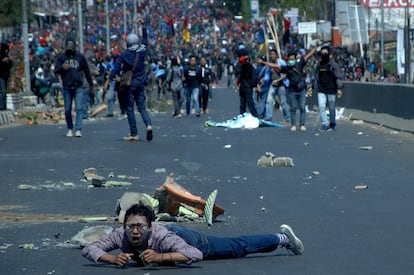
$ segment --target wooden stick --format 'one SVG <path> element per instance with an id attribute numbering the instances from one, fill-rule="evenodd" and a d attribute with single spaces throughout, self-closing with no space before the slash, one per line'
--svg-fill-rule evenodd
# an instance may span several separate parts
<path id="1" fill-rule="evenodd" d="M 276 27 L 274 19 L 274 18 L 273 14 L 271 17 L 272 21 L 272 24 L 274 28 L 274 32 L 275 38 L 276 47 L 278 54 L 279 58 L 281 58 L 281 52 L 278 36 Z"/>

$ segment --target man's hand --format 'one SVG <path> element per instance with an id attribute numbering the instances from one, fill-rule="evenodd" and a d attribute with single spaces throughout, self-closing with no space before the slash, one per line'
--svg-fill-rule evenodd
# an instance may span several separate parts
<path id="1" fill-rule="evenodd" d="M 144 19 L 142 18 L 137 18 L 136 21 L 137 24 L 143 24 L 144 23 Z"/>
<path id="2" fill-rule="evenodd" d="M 128 262 L 134 254 L 130 253 L 120 253 L 120 254 L 116 256 L 115 261 L 113 263 L 121 267 L 124 267 Z"/>
<path id="3" fill-rule="evenodd" d="M 338 88 L 337 93 L 338 98 L 340 98 L 342 95 L 342 91 L 343 90 L 339 89 Z"/>
<path id="4" fill-rule="evenodd" d="M 158 253 L 151 249 L 146 249 L 146 250 L 139 255 L 139 256 L 144 263 L 147 264 L 153 262 L 161 263 L 163 261 L 162 254 L 160 253 Z"/>

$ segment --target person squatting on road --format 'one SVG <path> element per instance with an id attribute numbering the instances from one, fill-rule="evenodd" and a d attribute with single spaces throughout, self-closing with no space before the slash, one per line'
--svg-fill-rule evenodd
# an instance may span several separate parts
<path id="1" fill-rule="evenodd" d="M 258 62 L 272 67 L 280 70 L 280 72 L 286 74 L 289 81 L 288 94 L 290 106 L 291 131 L 296 131 L 297 128 L 296 123 L 296 113 L 298 108 L 300 112 L 300 118 L 299 122 L 301 131 L 306 131 L 305 123 L 306 117 L 305 102 L 306 104 L 306 84 L 305 79 L 304 68 L 307 62 L 316 51 L 317 47 L 314 47 L 304 56 L 297 57 L 297 52 L 290 52 L 288 55 L 287 66 L 281 66 L 276 63 L 269 63 L 262 60 L 258 58 Z"/>
<path id="2" fill-rule="evenodd" d="M 330 60 L 330 46 L 325 46 L 321 48 L 320 55 L 321 59 L 317 68 L 316 78 L 318 101 L 320 115 L 320 119 L 322 124 L 321 131 L 330 131 L 335 130 L 336 124 L 336 96 L 341 97 L 343 85 L 342 80 L 342 72 L 338 64 L 332 60 Z M 329 122 L 327 116 L 326 109 L 327 104 L 329 111 Z"/>
<path id="3" fill-rule="evenodd" d="M 90 91 L 93 91 L 93 81 L 89 67 L 84 55 L 77 51 L 74 38 L 68 37 L 65 42 L 66 49 L 65 52 L 59 54 L 56 60 L 54 73 L 61 76 L 63 88 L 63 92 L 65 115 L 66 123 L 68 130 L 66 136 L 71 137 L 75 135 L 77 137 L 81 137 L 82 123 L 85 111 L 83 108 L 84 99 Z M 75 101 L 76 116 L 75 125 L 73 125 L 72 114 L 72 102 Z M 83 87 L 84 77 L 85 77 L 89 85 L 89 91 L 88 91 Z"/>
<path id="4" fill-rule="evenodd" d="M 135 63 L 136 55 L 138 55 L 138 59 L 134 70 L 132 74 L 131 86 L 125 87 L 126 99 L 127 105 L 126 110 L 130 131 L 130 135 L 123 137 L 123 140 L 128 141 L 138 141 L 139 137 L 138 132 L 134 110 L 136 104 L 146 128 L 146 137 L 147 141 L 151 141 L 153 138 L 153 130 L 150 117 L 146 109 L 146 105 L 145 86 L 147 82 L 147 75 L 146 71 L 145 60 L 147 53 L 148 44 L 147 39 L 147 30 L 141 17 L 136 21 L 142 28 L 142 43 L 139 45 L 139 39 L 137 35 L 133 33 L 129 34 L 126 39 L 126 43 L 127 49 L 120 54 L 116 60 L 114 67 L 109 76 L 108 81 L 111 82 L 120 71 L 122 69 L 124 73 L 133 69 Z"/>
<path id="5" fill-rule="evenodd" d="M 126 211 L 123 226 L 104 237 L 85 246 L 82 251 L 82 255 L 91 261 L 111 263 L 121 267 L 126 266 L 129 260 L 135 260 L 139 266 L 158 264 L 166 264 L 170 265 L 176 263 L 190 264 L 202 260 L 208 260 L 238 258 L 254 253 L 272 252 L 279 247 L 284 247 L 296 255 L 302 254 L 304 249 L 302 242 L 294 233 L 291 227 L 285 224 L 280 226 L 280 233 L 272 234 L 265 234 L 247 235 L 236 237 L 225 237 L 209 236 L 191 229 L 174 225 L 163 225 L 153 222 L 155 217 L 154 211 L 150 207 L 140 204 L 134 204 Z M 122 252 L 116 255 L 108 253 L 119 248 Z"/>
<path id="6" fill-rule="evenodd" d="M 243 48 L 238 51 L 239 61 L 240 65 L 238 75 L 236 82 L 239 92 L 240 106 L 239 110 L 241 115 L 246 112 L 246 107 L 248 107 L 250 112 L 253 117 L 258 117 L 258 114 L 255 105 L 253 97 L 253 90 L 256 86 L 258 81 L 256 74 L 255 69 L 249 61 L 248 51 Z"/>

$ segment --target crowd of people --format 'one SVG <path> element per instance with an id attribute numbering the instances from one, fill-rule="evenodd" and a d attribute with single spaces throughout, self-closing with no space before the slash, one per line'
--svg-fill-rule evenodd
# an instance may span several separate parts
<path id="1" fill-rule="evenodd" d="M 88 68 L 81 64 L 84 81 L 68 89 L 82 88 L 83 100 L 79 102 L 79 97 L 66 95 L 68 90 L 59 59 L 64 53 L 60 50 L 65 48 L 67 53 L 69 39 L 79 50 L 78 23 L 77 11 L 64 1 L 52 1 L 41 10 L 47 14 L 53 10 L 63 11 L 55 19 L 39 17 L 36 24 L 31 25 L 30 31 L 34 36 L 30 43 L 31 88 L 41 101 L 55 107 L 64 103 L 69 136 L 81 136 L 81 119 L 72 125 L 69 109 L 75 100 L 77 116 L 87 119 L 106 109 L 106 116 L 114 117 L 114 103 L 118 100 L 120 108 L 120 118 L 128 118 L 131 133 L 124 140 L 137 140 L 133 102 L 135 102 L 147 128 L 147 140 L 153 139 L 151 121 L 145 109 L 155 89 L 157 100 L 172 98 L 174 105 L 173 116 L 177 118 L 194 113 L 197 117 L 208 112 L 208 104 L 212 97 L 213 87 L 226 76 L 227 87 L 240 90 L 240 114 L 247 110 L 260 119 L 271 120 L 275 104 L 280 105 L 283 115 L 283 123 L 291 124 L 291 131 L 296 130 L 296 109 L 300 111 L 299 128 L 305 132 L 305 95 L 318 86 L 320 58 L 297 45 L 283 45 L 282 52 L 277 52 L 274 45 L 270 45 L 270 51 L 263 52 L 256 36 L 264 23 L 258 21 L 248 24 L 234 20 L 222 6 L 206 1 L 169 0 L 160 5 L 154 0 L 138 1 L 135 12 L 133 1 L 109 1 L 110 45 L 106 45 L 107 29 L 104 1 L 98 1 L 84 10 L 84 53 L 79 53 L 85 60 Z M 365 69 L 362 61 L 346 51 L 339 49 L 330 53 L 331 58 L 341 69 L 334 74 L 340 80 L 380 81 L 397 82 L 397 78 L 391 75 L 386 78 L 377 76 L 380 65 L 374 64 Z M 139 17 L 145 28 L 145 54 L 139 62 L 140 71 L 140 85 L 143 91 L 141 96 L 135 95 L 134 101 L 118 81 L 133 59 L 122 57 L 125 49 L 132 46 L 139 47 L 143 45 L 143 34 L 137 23 Z M 7 36 L 8 46 L 17 48 L 21 46 L 21 37 L 18 33 Z M 128 45 L 128 34 L 134 34 L 137 38 L 134 45 Z M 257 83 L 246 83 L 245 78 L 257 78 Z M 322 129 L 331 129 L 324 120 Z M 75 63 L 68 67 L 78 69 Z M 290 68 L 296 67 L 297 75 Z M 289 65 L 294 60 L 299 62 Z M 332 104 L 329 109 L 333 111 Z"/>

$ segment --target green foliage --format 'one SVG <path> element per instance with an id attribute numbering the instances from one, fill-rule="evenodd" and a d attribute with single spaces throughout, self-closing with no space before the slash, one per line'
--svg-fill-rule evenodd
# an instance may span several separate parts
<path id="1" fill-rule="evenodd" d="M 22 24 L 23 20 L 22 5 L 22 0 L 18 0 L 13 1 L 9 0 L 3 1 L 0 1 L 0 27 L 14 27 L 18 25 Z M 29 22 L 33 17 L 30 7 L 31 0 L 26 0 L 27 13 Z"/>

